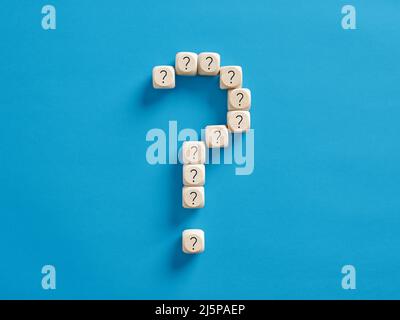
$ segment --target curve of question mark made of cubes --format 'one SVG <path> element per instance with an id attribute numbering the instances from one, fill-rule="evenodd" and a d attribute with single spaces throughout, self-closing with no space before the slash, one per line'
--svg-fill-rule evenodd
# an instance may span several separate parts
<path id="1" fill-rule="evenodd" d="M 152 71 L 153 88 L 158 89 L 170 89 L 175 88 L 175 75 L 190 76 L 220 76 L 220 89 L 227 89 L 228 102 L 227 125 L 210 125 L 205 127 L 205 141 L 184 141 L 182 147 L 183 176 L 182 203 L 183 207 L 189 209 L 203 208 L 205 204 L 205 191 L 204 193 L 206 148 L 226 148 L 229 143 L 229 132 L 238 133 L 247 132 L 250 128 L 250 118 L 251 94 L 250 90 L 242 87 L 243 78 L 241 66 L 220 66 L 220 54 L 212 52 L 205 52 L 198 54 L 191 52 L 177 52 L 175 62 L 175 67 L 164 65 L 154 67 Z M 187 229 L 182 232 L 182 249 L 184 253 L 193 254 L 204 252 L 205 247 L 205 238 L 204 231 L 200 229 Z"/>

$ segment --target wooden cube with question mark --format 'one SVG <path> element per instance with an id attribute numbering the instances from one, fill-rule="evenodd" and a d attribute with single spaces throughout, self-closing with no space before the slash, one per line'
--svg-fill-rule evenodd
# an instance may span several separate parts
<path id="1" fill-rule="evenodd" d="M 251 122 L 250 121 L 250 112 L 248 111 L 242 111 L 237 110 L 233 111 L 228 111 L 227 115 L 227 119 L 228 127 L 231 132 L 238 133 L 249 131 L 250 129 Z"/>
<path id="2" fill-rule="evenodd" d="M 249 89 L 245 88 L 238 88 L 236 89 L 228 90 L 228 110 L 249 110 L 251 106 L 251 92 Z"/>
<path id="3" fill-rule="evenodd" d="M 229 142 L 229 133 L 227 127 L 224 125 L 210 125 L 205 127 L 205 136 L 206 144 L 208 148 L 224 148 L 228 146 Z"/>
<path id="4" fill-rule="evenodd" d="M 242 87 L 243 76 L 242 75 L 242 68 L 239 66 L 225 66 L 220 68 L 220 88 L 223 89 L 231 89 L 238 88 Z"/>
<path id="5" fill-rule="evenodd" d="M 195 254 L 204 252 L 205 248 L 205 235 L 203 230 L 199 229 L 187 229 L 182 232 L 182 250 L 184 253 L 191 254 Z"/>
<path id="6" fill-rule="evenodd" d="M 176 54 L 175 65 L 175 70 L 177 75 L 185 75 L 192 76 L 197 75 L 198 65 L 198 56 L 196 53 L 190 52 L 179 52 Z"/>
<path id="7" fill-rule="evenodd" d="M 212 76 L 218 75 L 220 71 L 220 56 L 218 53 L 212 52 L 203 52 L 198 55 L 198 73 L 199 75 Z"/>
<path id="8" fill-rule="evenodd" d="M 205 145 L 203 141 L 184 141 L 182 145 L 181 153 L 182 161 L 185 164 L 204 164 L 205 162 L 206 156 L 206 152 Z"/>
<path id="9" fill-rule="evenodd" d="M 182 189 L 182 204 L 184 208 L 194 209 L 199 208 L 203 208 L 205 204 L 205 196 L 204 187 L 200 186 L 184 186 Z"/>
<path id="10" fill-rule="evenodd" d="M 175 71 L 173 67 L 171 66 L 156 66 L 153 68 L 152 75 L 153 87 L 156 89 L 168 89 L 175 88 Z"/>
<path id="11" fill-rule="evenodd" d="M 185 164 L 187 165 L 183 165 L 183 184 L 186 186 L 203 186 L 205 183 L 205 168 L 204 164 Z"/>

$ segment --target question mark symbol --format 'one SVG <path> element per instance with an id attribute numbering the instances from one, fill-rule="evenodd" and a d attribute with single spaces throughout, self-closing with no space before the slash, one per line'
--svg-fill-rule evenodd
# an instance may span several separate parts
<path id="1" fill-rule="evenodd" d="M 190 240 L 194 239 L 195 240 L 192 245 L 192 249 L 194 252 L 195 248 L 194 248 L 198 240 L 195 236 L 191 236 L 193 237 L 190 237 Z"/>
<path id="2" fill-rule="evenodd" d="M 167 75 L 168 74 L 166 70 L 162 70 L 161 69 L 160 74 L 164 73 L 164 75 L 162 79 L 162 83 L 166 82 L 164 81 Z"/>
<path id="3" fill-rule="evenodd" d="M 210 70 L 210 65 L 212 64 L 213 60 L 214 59 L 210 56 L 208 56 L 208 58 L 207 56 L 205 60 L 207 61 L 209 58 L 210 62 L 208 64 L 208 70 Z"/>
<path id="4" fill-rule="evenodd" d="M 232 84 L 232 79 L 234 78 L 235 74 L 236 73 L 232 70 L 230 70 L 229 69 L 228 74 L 232 74 L 232 76 L 230 78 L 230 84 Z"/>
<path id="5" fill-rule="evenodd" d="M 187 59 L 187 61 L 185 65 L 185 70 L 187 70 L 187 67 L 190 61 L 190 57 L 186 56 L 182 58 L 184 59 L 183 60 Z"/>
<path id="6" fill-rule="evenodd" d="M 240 128 L 240 125 L 243 120 L 243 116 L 242 115 L 238 115 L 237 114 L 236 119 L 240 118 L 240 121 L 238 123 L 238 128 Z"/>
<path id="7" fill-rule="evenodd" d="M 194 202 L 197 197 L 197 193 L 195 191 L 191 191 L 193 192 L 190 192 L 190 195 L 194 194 L 194 196 L 192 200 L 192 205 L 193 205 L 196 203 Z"/>
<path id="8" fill-rule="evenodd" d="M 196 155 L 198 151 L 198 150 L 197 146 L 193 146 L 189 149 L 193 150 L 194 148 L 193 156 L 193 160 L 197 159 L 196 158 Z"/>
<path id="9" fill-rule="evenodd" d="M 195 176 L 196 177 L 198 173 L 196 169 L 191 169 L 190 172 L 193 173 L 194 171 L 194 174 L 192 178 L 194 180 L 192 180 L 194 184 L 195 180 Z"/>
<path id="10" fill-rule="evenodd" d="M 220 134 L 217 136 L 217 143 L 219 143 L 219 140 L 222 134 L 220 130 L 216 130 L 215 133 L 219 134 L 218 133 Z"/>
<path id="11" fill-rule="evenodd" d="M 243 100 L 244 96 L 244 94 L 240 92 L 236 94 L 237 97 L 240 96 L 242 97 L 239 99 L 239 106 L 241 106 L 241 101 Z"/>

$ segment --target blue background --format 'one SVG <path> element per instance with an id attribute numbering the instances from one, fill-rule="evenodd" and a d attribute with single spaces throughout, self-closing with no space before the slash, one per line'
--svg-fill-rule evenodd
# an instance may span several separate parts
<path id="1" fill-rule="evenodd" d="M 396 0 L 374 1 L 350 1 L 357 8 L 357 30 L 342 30 L 341 23 L 343 1 L 155 1 L 50 1 L 57 8 L 57 30 L 44 31 L 41 27 L 41 9 L 48 1 L 3 1 L 0 19 L 0 298 L 92 298 L 263 299 L 296 298 L 305 299 L 400 298 L 399 252 L 400 196 L 400 143 L 400 67 L 400 3 Z M 241 64 L 244 74 L 244 85 L 253 91 L 252 126 L 255 130 L 255 170 L 251 176 L 235 176 L 233 165 L 207 165 L 206 207 L 195 213 L 181 209 L 181 165 L 148 165 L 145 156 L 147 148 L 146 133 L 153 128 L 168 129 L 168 120 L 178 120 L 178 129 L 191 128 L 199 130 L 209 124 L 224 124 L 226 115 L 226 92 L 218 89 L 218 77 L 178 77 L 175 90 L 154 90 L 151 86 L 151 70 L 154 65 L 172 64 L 177 51 L 215 51 L 221 53 L 222 65 Z M 207 247 L 204 255 L 188 256 L 181 253 L 180 242 L 181 230 L 192 227 L 205 229 Z M 46 291 L 41 288 L 41 267 L 50 263 L 57 268 L 57 289 Z M 344 264 L 353 264 L 357 271 L 357 290 L 343 290 L 341 269 Z"/>

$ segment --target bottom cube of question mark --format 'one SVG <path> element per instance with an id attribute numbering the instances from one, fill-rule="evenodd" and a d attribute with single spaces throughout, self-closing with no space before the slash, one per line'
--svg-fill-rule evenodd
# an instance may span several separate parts
<path id="1" fill-rule="evenodd" d="M 194 209 L 199 208 L 203 208 L 205 204 L 205 198 L 204 187 L 196 186 L 184 186 L 182 189 L 182 204 L 184 208 Z"/>
<path id="2" fill-rule="evenodd" d="M 204 231 L 200 229 L 187 229 L 182 232 L 182 250 L 184 253 L 191 254 L 195 254 L 204 252 L 205 248 L 205 238 Z"/>

